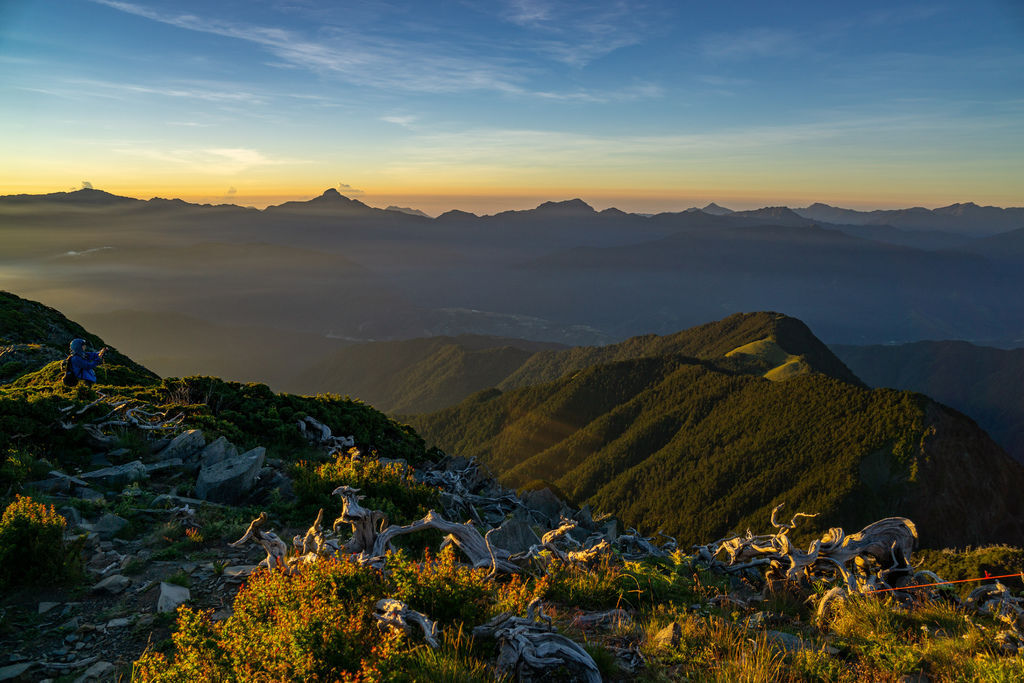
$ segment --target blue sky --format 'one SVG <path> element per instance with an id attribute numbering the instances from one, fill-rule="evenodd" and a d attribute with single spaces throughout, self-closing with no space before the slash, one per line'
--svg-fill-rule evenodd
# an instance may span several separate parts
<path id="1" fill-rule="evenodd" d="M 820 201 L 858 207 L 935 206 L 960 201 L 1024 205 L 1024 3 L 1014 0 L 967 2 L 558 2 L 546 0 L 415 2 L 206 1 L 0 0 L 0 194 L 64 190 L 86 183 L 121 194 L 257 204 L 314 196 L 331 185 L 372 204 L 415 205 L 433 214 L 451 207 L 485 212 L 578 195 L 596 205 L 644 211 L 679 209 L 710 200 L 739 208 Z"/>

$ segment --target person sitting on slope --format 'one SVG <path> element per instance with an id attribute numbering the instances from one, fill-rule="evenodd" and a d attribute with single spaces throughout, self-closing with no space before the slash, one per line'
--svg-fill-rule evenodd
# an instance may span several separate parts
<path id="1" fill-rule="evenodd" d="M 95 368 L 101 364 L 107 350 L 106 346 L 98 352 L 88 352 L 85 340 L 77 337 L 70 342 L 71 355 L 69 364 L 71 372 L 81 381 L 85 382 L 89 386 L 93 385 L 97 380 Z"/>

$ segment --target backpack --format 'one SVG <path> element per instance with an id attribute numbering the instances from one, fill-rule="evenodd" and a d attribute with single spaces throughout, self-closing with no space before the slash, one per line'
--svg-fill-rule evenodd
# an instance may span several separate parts
<path id="1" fill-rule="evenodd" d="M 73 354 L 67 357 L 61 362 L 62 378 L 61 380 L 64 386 L 69 387 L 74 387 L 79 382 L 79 378 L 74 374 L 71 361 L 73 357 Z"/>

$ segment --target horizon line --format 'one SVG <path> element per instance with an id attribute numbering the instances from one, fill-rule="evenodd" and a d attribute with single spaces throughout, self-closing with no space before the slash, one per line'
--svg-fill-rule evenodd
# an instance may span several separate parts
<path id="1" fill-rule="evenodd" d="M 389 200 L 386 207 L 374 206 L 365 202 L 361 197 L 375 195 L 360 191 L 347 194 L 332 186 L 314 196 L 293 194 L 267 194 L 254 196 L 272 197 L 281 203 L 268 203 L 258 206 L 252 203 L 236 203 L 231 195 L 215 199 L 207 196 L 200 199 L 154 195 L 147 198 L 108 191 L 88 185 L 82 187 L 49 192 L 8 194 L 0 195 L 0 200 L 21 197 L 40 198 L 53 195 L 69 195 L 85 191 L 91 191 L 120 198 L 146 202 L 155 200 L 178 201 L 195 206 L 230 207 L 263 211 L 290 203 L 307 203 L 333 192 L 342 198 L 373 209 L 415 215 L 400 209 L 418 211 L 428 218 L 433 219 L 450 212 L 466 213 L 480 217 L 493 216 L 510 212 L 535 210 L 546 204 L 563 204 L 573 202 L 581 202 L 596 212 L 618 210 L 628 214 L 646 216 L 670 213 L 683 213 L 715 206 L 733 212 L 753 211 L 772 208 L 803 209 L 818 204 L 834 209 L 862 213 L 923 209 L 929 211 L 958 206 L 973 206 L 1003 210 L 1024 209 L 1024 206 L 1003 206 L 979 204 L 973 201 L 954 202 L 933 207 L 918 205 L 903 205 L 892 208 L 852 208 L 821 201 L 811 202 L 803 206 L 780 203 L 770 203 L 747 209 L 732 209 L 726 206 L 730 201 L 713 199 L 701 206 L 694 205 L 674 210 L 646 211 L 628 211 L 611 205 L 601 208 L 579 196 L 563 199 L 546 199 L 535 205 L 524 208 L 501 209 L 492 213 L 478 213 L 453 207 L 433 215 L 414 206 L 401 206 Z M 408 194 L 409 202 L 415 203 L 414 197 L 445 197 L 484 198 L 492 195 L 414 194 Z M 508 195 L 509 199 L 523 195 Z M 740 200 L 739 204 L 752 204 Z"/>

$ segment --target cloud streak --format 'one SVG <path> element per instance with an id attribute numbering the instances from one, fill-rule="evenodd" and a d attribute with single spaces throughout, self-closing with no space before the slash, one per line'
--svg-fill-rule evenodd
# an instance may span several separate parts
<path id="1" fill-rule="evenodd" d="M 330 41 L 311 41 L 292 31 L 274 27 L 255 26 L 186 14 L 173 14 L 118 0 L 92 0 L 97 3 L 123 12 L 182 29 L 240 40 L 263 48 L 285 63 L 324 73 L 333 74 L 353 84 L 378 88 L 430 93 L 447 93 L 480 90 L 491 90 L 509 93 L 523 93 L 525 77 L 507 63 L 488 61 L 477 56 L 462 56 L 442 53 L 436 45 L 405 42 L 339 28 L 324 31 Z"/>

